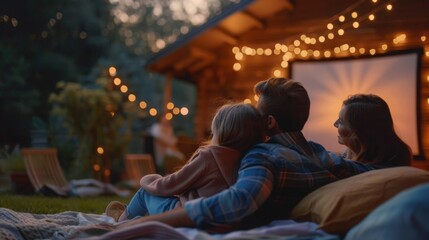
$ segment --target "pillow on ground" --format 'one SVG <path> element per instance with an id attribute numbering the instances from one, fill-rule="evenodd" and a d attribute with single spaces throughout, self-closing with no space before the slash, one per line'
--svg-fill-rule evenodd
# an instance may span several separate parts
<path id="1" fill-rule="evenodd" d="M 364 173 L 326 185 L 314 191 L 301 200 L 292 211 L 291 218 L 298 221 L 312 221 L 320 224 L 320 228 L 329 233 L 343 235 L 351 228 L 357 224 L 369 214 L 374 209 L 401 191 L 429 181 L 429 171 L 422 170 L 412 167 L 395 167 L 385 169 L 375 170 Z"/>

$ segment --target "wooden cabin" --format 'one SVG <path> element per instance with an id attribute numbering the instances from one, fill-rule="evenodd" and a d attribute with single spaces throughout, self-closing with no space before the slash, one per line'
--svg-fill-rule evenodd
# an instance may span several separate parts
<path id="1" fill-rule="evenodd" d="M 429 1 L 419 0 L 287 0 L 241 0 L 204 24 L 194 29 L 152 56 L 146 64 L 147 69 L 164 75 L 168 78 L 176 78 L 196 84 L 198 95 L 195 124 L 197 131 L 197 139 L 202 139 L 209 126 L 213 111 L 227 99 L 242 101 L 246 98 L 253 102 L 253 86 L 256 82 L 275 76 L 290 77 L 290 65 L 295 61 L 307 61 L 346 58 L 362 58 L 372 55 L 385 54 L 393 51 L 411 49 L 421 49 L 421 59 L 418 77 L 418 100 L 420 125 L 419 130 L 423 155 L 429 156 L 429 49 Z"/>

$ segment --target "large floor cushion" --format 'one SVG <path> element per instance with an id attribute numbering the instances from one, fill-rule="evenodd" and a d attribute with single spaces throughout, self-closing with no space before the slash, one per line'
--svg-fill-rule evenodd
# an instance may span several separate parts
<path id="1" fill-rule="evenodd" d="M 342 235 L 344 236 L 347 231 L 361 221 L 374 209 L 403 190 L 410 188 L 423 183 L 429 182 L 429 171 L 422 170 L 412 167 L 396 167 L 385 169 L 375 170 L 361 174 L 329 184 L 322 187 L 314 191 L 301 200 L 298 204 L 292 211 L 291 218 L 300 221 L 312 221 L 320 224 L 320 228 L 330 233 Z"/>
<path id="2" fill-rule="evenodd" d="M 374 210 L 360 223 L 349 231 L 345 240 L 378 239 L 400 240 L 407 239 L 429 239 L 429 183 L 427 184 L 422 184 L 407 190 L 403 191 Z"/>

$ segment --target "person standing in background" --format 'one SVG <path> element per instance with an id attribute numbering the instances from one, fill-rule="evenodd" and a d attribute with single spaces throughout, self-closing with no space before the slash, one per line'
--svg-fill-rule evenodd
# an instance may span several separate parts
<path id="1" fill-rule="evenodd" d="M 154 145 L 153 143 L 155 162 L 158 169 L 164 170 L 165 158 L 167 156 L 171 156 L 176 158 L 179 160 L 184 160 L 185 157 L 183 153 L 181 153 L 177 147 L 177 142 L 178 140 L 174 133 L 173 127 L 171 125 L 170 121 L 162 116 L 157 119 L 157 121 L 150 127 L 149 131 L 154 140 Z"/>

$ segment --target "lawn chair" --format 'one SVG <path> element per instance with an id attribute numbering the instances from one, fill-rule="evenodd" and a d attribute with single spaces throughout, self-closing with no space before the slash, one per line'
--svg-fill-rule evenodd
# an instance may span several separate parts
<path id="1" fill-rule="evenodd" d="M 65 177 L 62 169 L 57 158 L 57 150 L 54 148 L 23 148 L 21 151 L 24 158 L 27 173 L 34 188 L 38 192 L 45 186 L 50 186 L 57 187 L 61 189 L 68 189 L 68 182 Z"/>
<path id="2" fill-rule="evenodd" d="M 144 175 L 156 173 L 156 170 L 153 158 L 150 154 L 125 154 L 124 158 L 126 173 L 130 181 L 132 187 L 137 188 L 141 187 L 140 186 L 140 181 L 141 177 L 146 176 Z"/>
<path id="3" fill-rule="evenodd" d="M 23 155 L 27 172 L 31 182 L 37 192 L 47 196 L 60 196 L 64 197 L 71 196 L 89 197 L 107 194 L 114 194 L 120 196 L 127 196 L 131 193 L 127 190 L 121 190 L 109 183 L 104 183 L 95 179 L 77 179 L 68 181 L 65 177 L 62 169 L 57 158 L 57 150 L 54 148 L 24 148 L 21 150 Z"/>

